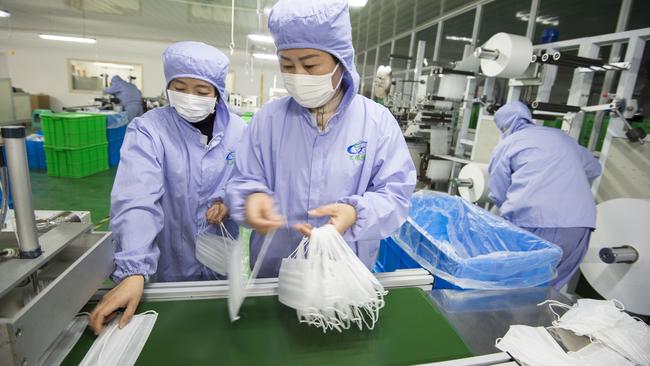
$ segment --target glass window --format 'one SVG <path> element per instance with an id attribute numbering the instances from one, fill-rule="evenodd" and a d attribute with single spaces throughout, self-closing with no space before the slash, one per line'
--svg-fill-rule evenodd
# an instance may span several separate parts
<path id="1" fill-rule="evenodd" d="M 410 57 L 410 36 L 406 36 L 396 41 L 395 42 L 395 47 L 393 53 L 394 55 L 401 56 Z M 406 70 L 408 64 L 408 60 L 404 58 L 393 58 L 391 63 L 392 71 Z"/>
<path id="2" fill-rule="evenodd" d="M 395 16 L 397 15 L 396 0 L 382 0 L 381 5 L 381 12 L 379 16 L 379 40 L 384 41 L 394 36 L 393 29 L 395 21 Z"/>
<path id="3" fill-rule="evenodd" d="M 430 62 L 432 59 L 434 53 L 436 34 L 437 36 L 437 25 L 429 27 L 416 33 L 414 49 L 414 54 L 418 53 L 417 52 L 417 47 L 418 41 L 422 40 L 426 42 L 425 54 L 425 58 Z"/>
<path id="4" fill-rule="evenodd" d="M 363 77 L 373 77 L 375 72 L 375 66 L 376 48 L 367 52 L 366 65 Z"/>
<path id="5" fill-rule="evenodd" d="M 480 45 L 487 41 L 493 35 L 500 32 L 521 35 L 525 35 L 527 27 L 527 18 L 522 14 L 529 14 L 531 3 L 529 0 L 497 0 L 483 6 L 483 10 L 478 39 L 476 44 Z"/>
<path id="6" fill-rule="evenodd" d="M 373 1 L 369 1 L 366 7 L 368 10 L 368 42 L 367 47 L 369 48 L 377 46 L 380 41 L 379 36 L 380 22 L 381 6 L 381 2 L 377 0 Z"/>
<path id="7" fill-rule="evenodd" d="M 646 121 L 650 113 L 650 46 L 647 41 L 646 44 L 639 71 L 633 96 L 633 98 L 636 98 L 639 104 L 639 107 L 644 109 Z"/>
<path id="8" fill-rule="evenodd" d="M 361 77 L 362 71 L 363 73 L 364 58 L 364 54 L 362 53 L 356 55 L 356 61 L 355 65 L 358 73 Z"/>
<path id="9" fill-rule="evenodd" d="M 400 0 L 397 6 L 396 30 L 396 34 L 400 34 L 413 28 L 414 10 L 415 4 L 415 0 Z"/>
<path id="10" fill-rule="evenodd" d="M 466 5 L 475 1 L 476 0 L 442 0 L 440 1 L 441 5 L 441 12 L 443 13 L 447 13 L 458 8 Z"/>
<path id="11" fill-rule="evenodd" d="M 372 78 L 364 78 L 363 83 L 362 95 L 368 98 L 372 97 L 371 96 L 372 84 Z"/>
<path id="12" fill-rule="evenodd" d="M 390 56 L 389 58 L 391 46 L 390 42 L 386 44 L 382 45 L 379 49 L 378 63 L 377 66 L 378 67 L 381 65 L 385 66 L 389 65 L 390 61 Z"/>
<path id="13" fill-rule="evenodd" d="M 627 30 L 638 29 L 643 28 L 650 27 L 650 1 L 646 0 L 633 0 L 631 11 L 628 22 Z"/>
<path id="14" fill-rule="evenodd" d="M 472 31 L 475 17 L 475 10 L 472 10 L 459 15 L 453 18 L 444 21 L 443 30 L 443 35 L 439 55 L 439 62 L 444 63 L 461 60 L 463 55 L 465 45 L 471 44 Z"/>
<path id="15" fill-rule="evenodd" d="M 416 25 L 420 25 L 424 23 L 428 22 L 440 16 L 441 14 L 441 1 L 423 0 L 416 0 Z"/>
<path id="16" fill-rule="evenodd" d="M 541 0 L 535 27 L 535 36 L 532 43 L 539 43 L 544 29 L 549 28 L 556 28 L 559 32 L 559 40 L 566 40 L 609 33 L 614 32 L 621 4 L 621 0 L 592 0 L 587 3 L 579 1 L 555 0 Z"/>

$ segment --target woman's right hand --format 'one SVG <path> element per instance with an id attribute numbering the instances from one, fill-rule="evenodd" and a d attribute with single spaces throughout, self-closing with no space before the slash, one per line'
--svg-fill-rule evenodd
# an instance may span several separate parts
<path id="1" fill-rule="evenodd" d="M 275 212 L 273 199 L 267 193 L 253 193 L 247 197 L 245 208 L 245 214 L 247 223 L 255 230 L 263 234 L 281 227 L 284 223 L 282 217 Z"/>
<path id="2" fill-rule="evenodd" d="M 103 296 L 102 300 L 99 303 L 93 310 L 89 318 L 89 325 L 95 334 L 98 335 L 103 331 L 105 324 L 109 322 L 117 315 L 116 310 L 122 308 L 126 308 L 119 321 L 119 328 L 126 326 L 133 316 L 139 303 L 144 290 L 144 276 L 140 275 L 133 275 L 125 278 L 116 286 Z"/>

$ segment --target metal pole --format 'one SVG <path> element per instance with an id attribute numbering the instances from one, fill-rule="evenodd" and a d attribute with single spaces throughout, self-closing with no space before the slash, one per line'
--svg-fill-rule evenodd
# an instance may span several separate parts
<path id="1" fill-rule="evenodd" d="M 21 126 L 7 126 L 1 128 L 1 134 L 4 140 L 9 173 L 11 180 L 11 190 L 14 203 L 14 207 L 16 223 L 16 231 L 18 235 L 18 241 L 21 257 L 26 258 L 36 258 L 42 254 L 41 248 L 38 240 L 36 228 L 35 217 L 32 203 L 31 188 L 26 152 L 25 139 L 25 128 Z"/>
<path id="2" fill-rule="evenodd" d="M 540 0 L 532 0 L 531 4 L 529 21 L 528 21 L 526 33 L 526 38 L 530 39 L 531 41 L 533 40 L 536 22 L 537 14 L 538 14 L 539 4 Z"/>
<path id="3" fill-rule="evenodd" d="M 411 104 L 411 108 L 415 108 L 417 101 L 417 93 L 420 83 L 419 85 L 420 76 L 421 76 L 425 53 L 426 41 L 422 40 L 418 41 L 416 58 L 415 62 L 414 73 L 414 78 L 413 78 L 416 82 L 413 83 L 412 87 Z"/>

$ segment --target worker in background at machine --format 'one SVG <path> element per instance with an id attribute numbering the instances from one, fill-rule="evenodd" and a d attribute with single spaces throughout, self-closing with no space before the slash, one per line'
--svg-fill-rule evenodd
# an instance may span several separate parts
<path id="1" fill-rule="evenodd" d="M 499 208 L 502 216 L 513 223 L 560 247 L 564 252 L 557 269 L 557 276 L 550 284 L 559 289 L 569 281 L 579 266 L 587 250 L 590 236 L 596 224 L 596 207 L 589 184 L 603 172 L 600 164 L 589 151 L 578 144 L 575 140 L 559 129 L 535 125 L 528 107 L 517 100 L 502 106 L 495 114 L 494 121 L 502 133 L 502 139 L 493 152 L 489 166 L 489 176 L 490 198 Z"/>
<path id="2" fill-rule="evenodd" d="M 119 323 L 121 328 L 129 321 L 139 303 L 145 281 L 192 281 L 217 279 L 218 275 L 198 261 L 195 254 L 196 237 L 200 229 L 206 226 L 206 214 L 211 224 L 223 221 L 231 236 L 237 237 L 238 226 L 226 216 L 228 211 L 223 202 L 226 181 L 231 178 L 235 156 L 234 151 L 242 137 L 246 126 L 240 118 L 230 112 L 223 97 L 229 61 L 225 55 L 214 47 L 198 42 L 180 42 L 170 46 L 163 52 L 163 63 L 170 105 L 152 110 L 135 120 L 129 125 L 121 151 L 121 158 L 111 196 L 111 228 L 116 246 L 115 267 L 112 278 L 118 285 L 107 293 L 91 314 L 90 325 L 97 334 L 114 311 L 124 306 L 126 310 Z M 215 233 L 219 235 L 219 229 L 213 227 Z"/>
<path id="3" fill-rule="evenodd" d="M 282 259 L 290 255 L 304 235 L 309 235 L 312 228 L 331 222 L 341 233 L 361 260 L 369 267 L 375 263 L 380 239 L 387 237 L 403 223 L 407 216 L 410 198 L 416 183 L 416 171 L 398 123 L 386 108 L 358 94 L 359 78 L 355 65 L 347 0 L 280 0 L 271 10 L 268 25 L 277 48 L 284 85 L 290 95 L 268 103 L 256 113 L 237 152 L 236 171 L 227 186 L 226 201 L 235 220 L 256 230 L 251 237 L 251 264 L 256 261 L 263 239 L 262 234 L 277 229 L 259 273 L 262 277 L 277 277 Z"/>
<path id="4" fill-rule="evenodd" d="M 119 75 L 114 75 L 111 80 L 111 86 L 105 89 L 103 93 L 114 95 L 119 101 L 128 115 L 129 122 L 143 114 L 142 94 L 141 93 L 136 86 L 123 80 Z"/>

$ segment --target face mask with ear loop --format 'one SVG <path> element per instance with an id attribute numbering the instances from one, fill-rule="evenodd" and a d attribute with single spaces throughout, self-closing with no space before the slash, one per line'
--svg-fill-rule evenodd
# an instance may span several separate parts
<path id="1" fill-rule="evenodd" d="M 119 316 L 114 319 L 96 339 L 84 358 L 81 362 L 79 366 L 130 366 L 134 365 L 149 336 L 157 319 L 158 313 L 154 311 L 147 311 L 140 314 L 135 315 L 127 325 L 123 328 L 119 330 Z"/>
<path id="2" fill-rule="evenodd" d="M 341 84 L 344 75 L 342 75 L 336 87 L 332 87 L 332 78 L 341 64 L 338 62 L 332 72 L 322 75 L 306 75 L 300 74 L 282 73 L 285 88 L 298 104 L 306 108 L 317 108 L 323 106 L 333 98 Z"/>
<path id="3" fill-rule="evenodd" d="M 217 101 L 217 97 L 211 97 L 197 96 L 192 94 L 184 93 L 168 89 L 167 91 L 169 103 L 181 117 L 191 123 L 196 123 L 203 120 L 215 111 Z"/>
<path id="4" fill-rule="evenodd" d="M 218 223 L 221 235 L 216 234 L 209 231 L 210 225 L 206 223 L 196 238 L 195 254 L 198 261 L 215 272 L 220 275 L 226 275 L 228 268 L 228 264 L 233 248 L 238 246 L 238 241 L 231 236 L 223 222 Z"/>

